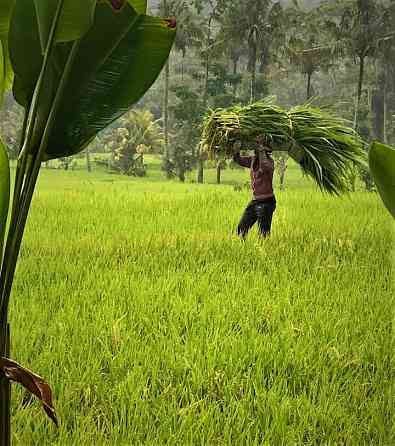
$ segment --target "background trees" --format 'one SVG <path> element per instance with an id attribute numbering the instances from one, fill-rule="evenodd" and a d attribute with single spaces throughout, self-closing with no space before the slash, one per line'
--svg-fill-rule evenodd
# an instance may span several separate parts
<path id="1" fill-rule="evenodd" d="M 112 160 L 111 167 L 126 175 L 145 176 L 146 172 L 146 167 L 144 163 L 144 154 L 151 153 L 162 154 L 165 147 L 165 141 L 163 133 L 158 121 L 153 120 L 153 116 L 151 112 L 146 110 L 132 110 L 120 119 L 119 126 L 111 131 L 108 140 L 109 148 L 112 152 Z"/>
<path id="2" fill-rule="evenodd" d="M 154 86 L 140 102 L 137 108 L 149 111 L 163 132 L 162 167 L 167 176 L 184 180 L 186 171 L 197 169 L 197 181 L 203 181 L 204 160 L 199 154 L 200 119 L 209 108 L 224 107 L 237 103 L 245 104 L 268 95 L 276 96 L 280 105 L 291 106 L 312 99 L 320 105 L 329 106 L 353 123 L 366 140 L 375 138 L 388 143 L 395 143 L 394 121 L 392 117 L 395 113 L 395 0 L 326 0 L 322 1 L 268 0 L 150 0 L 151 13 L 177 17 L 178 29 L 176 41 L 167 66 Z M 106 132 L 90 148 L 92 164 L 98 151 L 107 151 L 107 163 L 114 165 L 116 151 L 120 149 L 116 129 L 126 127 L 121 123 L 116 123 L 113 134 Z M 17 135 L 12 134 L 13 123 L 21 118 L 11 101 L 2 116 L 0 126 L 7 127 L 7 137 L 10 147 Z"/>

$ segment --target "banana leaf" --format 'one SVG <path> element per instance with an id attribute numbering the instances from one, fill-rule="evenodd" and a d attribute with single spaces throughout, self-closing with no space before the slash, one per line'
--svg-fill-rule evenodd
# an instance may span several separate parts
<path id="1" fill-rule="evenodd" d="M 146 14 L 147 8 L 147 0 L 103 0 L 101 1 L 106 1 L 112 5 L 112 6 L 115 10 L 119 10 L 123 7 L 124 7 L 126 3 L 129 3 L 134 9 L 138 14 Z"/>
<path id="2" fill-rule="evenodd" d="M 12 70 L 11 65 L 9 60 L 8 47 L 8 34 L 10 25 L 10 21 L 12 12 L 14 6 L 15 0 L 1 0 L 0 3 L 0 104 L 1 106 L 4 91 L 8 89 L 12 83 Z"/>
<path id="3" fill-rule="evenodd" d="M 5 86 L 5 59 L 4 55 L 3 44 L 1 40 L 0 41 L 0 105 L 1 105 L 3 98 Z"/>
<path id="4" fill-rule="evenodd" d="M 139 14 L 128 4 L 116 13 L 107 2 L 97 4 L 93 25 L 80 41 L 78 53 L 74 60 L 56 118 L 44 159 L 49 159 L 68 156 L 79 152 L 103 129 L 123 114 L 144 95 L 158 76 L 167 59 L 175 37 L 175 29 L 165 20 Z M 14 96 L 21 105 L 29 107 L 43 61 L 37 22 L 30 0 L 17 0 L 10 31 L 10 53 L 15 74 L 14 89 Z M 48 111 L 61 77 L 73 44 L 69 43 L 61 43 L 56 46 L 46 80 L 47 84 L 45 103 L 40 107 L 44 112 Z M 28 44 L 29 51 L 25 52 Z"/>
<path id="5" fill-rule="evenodd" d="M 373 142 L 369 152 L 369 163 L 370 169 L 380 195 L 385 205 L 395 219 L 395 148 L 378 142 Z"/>
<path id="6" fill-rule="evenodd" d="M 129 4 L 133 7 L 136 12 L 140 14 L 146 14 L 147 10 L 147 0 L 127 0 Z"/>
<path id="7" fill-rule="evenodd" d="M 55 42 L 63 42 L 72 41 L 80 38 L 86 33 L 93 23 L 96 4 L 96 0 L 84 0 L 82 7 L 81 0 L 33 0 L 35 5 L 42 52 L 44 53 L 46 48 L 49 35 L 54 17 L 60 1 L 63 1 L 62 9 L 57 28 Z M 19 2 L 22 0 L 16 0 Z"/>
<path id="8" fill-rule="evenodd" d="M 4 145 L 0 139 L 0 264 L 1 262 L 3 247 L 4 238 L 6 227 L 7 219 L 9 203 L 10 191 L 10 175 L 9 162 L 6 150 Z"/>

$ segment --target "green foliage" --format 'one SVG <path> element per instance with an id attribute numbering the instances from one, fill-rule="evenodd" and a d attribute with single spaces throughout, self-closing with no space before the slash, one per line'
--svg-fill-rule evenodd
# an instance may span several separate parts
<path id="1" fill-rule="evenodd" d="M 45 392 L 46 397 L 51 394 L 50 388 L 35 386 L 35 376 L 18 366 L 15 373 L 7 372 L 10 346 L 8 312 L 13 280 L 28 214 L 42 162 L 55 158 L 63 158 L 79 152 L 103 129 L 130 109 L 131 105 L 139 100 L 156 79 L 167 59 L 175 36 L 175 22 L 141 15 L 129 4 L 113 0 L 111 4 L 87 0 L 82 7 L 80 0 L 34 0 L 17 0 L 8 33 L 7 28 L 10 9 L 2 4 L 0 13 L 0 59 L 0 96 L 2 96 L 6 79 L 8 44 L 14 72 L 14 97 L 25 109 L 25 117 L 22 130 L 22 142 L 18 155 L 14 187 L 12 209 L 3 257 L 3 235 L 8 206 L 9 182 L 8 161 L 4 147 L 0 147 L 0 293 L 0 357 L 5 359 L 0 367 L 0 445 L 10 445 L 10 406 L 11 394 L 9 381 L 14 380 L 24 385 L 35 395 Z M 49 411 L 52 403 L 45 398 L 44 410 L 56 421 L 54 414 Z M 145 2 L 135 2 L 141 12 L 145 12 Z M 85 153 L 89 170 L 89 152 Z M 34 377 L 27 384 L 27 376 Z"/>
<path id="2" fill-rule="evenodd" d="M 84 0 L 84 6 L 81 7 L 81 0 L 60 0 L 63 2 L 62 9 L 56 31 L 55 42 L 67 42 L 76 40 L 82 38 L 87 32 L 93 24 L 95 11 L 97 0 Z M 33 0 L 36 11 L 36 15 L 41 44 L 42 54 L 46 49 L 51 28 L 56 12 L 58 2 L 51 0 Z"/>
<path id="3" fill-rule="evenodd" d="M 349 191 L 347 178 L 350 170 L 357 166 L 366 166 L 366 158 L 363 142 L 345 120 L 336 117 L 327 112 L 311 106 L 300 106 L 292 109 L 289 114 L 293 128 L 293 137 L 298 151 L 302 151 L 301 157 L 298 161 L 305 173 L 313 178 L 322 190 L 337 194 Z M 289 155 L 293 156 L 291 150 Z"/>
<path id="4" fill-rule="evenodd" d="M 136 12 L 140 14 L 146 14 L 147 10 L 147 0 L 127 0 L 129 4 L 133 7 Z"/>
<path id="5" fill-rule="evenodd" d="M 174 129 L 174 133 L 171 138 L 171 149 L 170 159 L 164 169 L 178 175 L 182 182 L 185 178 L 185 172 L 191 170 L 196 158 L 197 152 L 196 148 L 200 137 L 200 127 L 202 118 L 205 110 L 205 106 L 202 97 L 193 91 L 188 87 L 179 86 L 172 89 L 176 98 L 175 104 L 169 108 L 175 120 Z"/>
<path id="6" fill-rule="evenodd" d="M 161 70 L 168 56 L 176 32 L 164 20 L 143 15 L 138 16 L 130 6 L 126 6 L 117 14 L 106 4 L 97 4 L 95 22 L 87 34 L 82 38 L 71 67 L 71 71 L 64 89 L 44 159 L 50 159 L 69 155 L 79 152 L 95 137 L 97 133 L 123 114 L 141 97 L 152 84 Z M 18 0 L 11 30 L 11 54 L 17 78 L 14 89 L 24 95 L 17 94 L 18 101 L 23 105 L 31 100 L 42 62 L 41 51 L 39 47 L 38 26 L 31 10 L 30 0 L 25 4 L 23 0 Z M 64 68 L 73 49 L 71 44 L 56 46 L 46 80 L 46 93 L 41 106 L 45 117 L 64 72 L 56 67 Z M 28 39 L 30 43 L 29 57 L 25 57 L 24 45 Z M 102 40 L 103 30 L 106 30 L 106 39 Z"/>
<path id="7" fill-rule="evenodd" d="M 3 96 L 5 88 L 5 75 L 4 77 L 5 69 L 5 57 L 2 43 L 0 40 L 0 102 L 1 104 L 3 100 Z"/>
<path id="8" fill-rule="evenodd" d="M 9 163 L 8 159 L 7 152 L 4 145 L 0 138 L 0 263 L 1 263 L 3 251 L 3 245 L 7 219 L 9 202 L 10 194 L 10 174 Z"/>
<path id="9" fill-rule="evenodd" d="M 208 94 L 214 107 L 228 107 L 238 102 L 238 98 L 231 92 L 236 90 L 235 89 L 241 83 L 242 77 L 240 74 L 229 73 L 229 72 L 225 64 L 215 63 L 210 66 L 210 70 L 211 75 L 208 81 Z"/>
<path id="10" fill-rule="evenodd" d="M 376 141 L 371 146 L 369 153 L 369 163 L 371 172 L 381 197 L 385 205 L 395 219 L 395 148 L 387 145 L 382 144 Z"/>
<path id="11" fill-rule="evenodd" d="M 268 142 L 277 147 L 289 144 L 290 136 L 292 130 L 291 125 L 292 124 L 286 112 L 281 108 L 272 104 L 271 101 L 262 101 L 246 106 L 236 106 L 226 109 L 220 109 L 214 110 L 206 116 L 203 126 L 202 144 L 207 148 L 209 153 L 217 153 L 222 152 L 229 156 L 233 156 L 236 144 L 238 149 L 242 148 L 247 149 L 255 147 L 257 137 L 264 135 Z"/>
<path id="12" fill-rule="evenodd" d="M 205 118 L 202 139 L 202 143 L 210 153 L 231 155 L 241 148 L 256 148 L 258 137 L 264 137 L 265 143 L 277 151 L 289 151 L 290 156 L 299 163 L 305 173 L 313 178 L 321 189 L 330 193 L 339 194 L 348 191 L 348 171 L 356 165 L 364 165 L 365 156 L 362 141 L 343 119 L 338 118 L 326 111 L 309 105 L 296 107 L 288 112 L 268 101 L 262 101 L 245 107 L 237 106 L 232 108 L 215 110 Z"/>
<path id="13" fill-rule="evenodd" d="M 356 193 L 345 200 L 334 200 L 317 192 L 293 165 L 289 167 L 287 192 L 278 193 L 278 208 L 274 217 L 272 238 L 262 245 L 254 235 L 242 246 L 232 233 L 249 198 L 249 190 L 234 192 L 231 185 L 200 185 L 138 179 L 100 173 L 49 171 L 42 169 L 39 195 L 32 213 L 16 281 L 17 296 L 12 305 L 14 335 L 13 348 L 22 362 L 27 362 L 56 385 L 56 405 L 61 416 L 59 431 L 39 419 L 37 402 L 22 410 L 20 404 L 25 392 L 15 390 L 13 425 L 17 446 L 92 446 L 175 446 L 216 445 L 231 446 L 359 445 L 391 445 L 391 385 L 394 359 L 392 337 L 394 294 L 391 285 L 393 236 L 386 211 L 375 194 Z M 224 181 L 248 181 L 247 171 L 226 171 Z M 208 172 L 210 181 L 215 181 L 214 172 Z"/>
<path id="14" fill-rule="evenodd" d="M 113 167 L 122 173 L 127 175 L 142 176 L 146 175 L 146 167 L 143 161 L 144 154 L 151 153 L 162 153 L 164 148 L 164 139 L 163 134 L 158 122 L 153 120 L 153 116 L 149 111 L 143 110 L 133 110 L 123 116 L 119 123 L 120 127 L 112 131 L 108 141 L 109 149 L 114 151 Z"/>
<path id="15" fill-rule="evenodd" d="M 300 72 L 305 75 L 307 82 L 307 100 L 311 97 L 315 95 L 315 89 L 313 88 L 312 79 L 315 74 L 319 72 L 328 73 L 330 69 L 339 69 L 340 59 L 345 53 L 346 39 L 340 30 L 338 23 L 340 19 L 336 17 L 336 21 L 332 21 L 333 15 L 340 14 L 337 8 L 333 7 L 336 12 L 327 13 L 326 8 L 329 6 L 325 2 L 324 5 L 315 9 L 307 10 L 300 8 L 290 8 L 286 13 L 289 24 L 287 31 L 287 43 L 284 54 L 289 58 L 291 65 L 297 67 Z"/>
<path id="16" fill-rule="evenodd" d="M 12 70 L 10 64 L 8 50 L 8 34 L 10 23 L 11 16 L 15 0 L 1 0 L 0 5 L 0 105 L 1 107 L 4 92 L 9 86 L 12 80 Z"/>

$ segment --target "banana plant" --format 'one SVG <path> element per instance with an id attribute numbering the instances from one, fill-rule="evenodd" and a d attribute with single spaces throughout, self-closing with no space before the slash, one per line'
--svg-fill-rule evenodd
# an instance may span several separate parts
<path id="1" fill-rule="evenodd" d="M 379 193 L 382 199 L 384 204 L 395 219 L 395 147 L 390 146 L 377 142 L 373 142 L 369 152 L 369 161 L 370 169 Z"/>
<path id="2" fill-rule="evenodd" d="M 50 159 L 70 156 L 83 150 L 99 132 L 130 109 L 153 84 L 166 62 L 175 37 L 176 29 L 175 19 L 163 19 L 146 16 L 147 0 L 84 0 L 83 7 L 80 0 L 0 0 L 0 94 L 12 79 L 13 98 L 26 109 L 15 176 L 12 201 L 10 198 L 10 172 L 5 147 L 0 143 L 0 441 L 0 445 L 10 445 L 10 381 L 18 382 L 40 399 L 47 414 L 57 423 L 50 387 L 42 378 L 10 359 L 10 331 L 8 321 L 8 310 L 15 270 L 24 231 L 41 163 Z M 13 205 L 8 209 L 10 200 Z"/>
<path id="3" fill-rule="evenodd" d="M 8 55 L 8 36 L 10 21 L 13 6 L 15 0 L 2 0 L 0 3 L 0 106 L 1 104 L 4 92 L 8 87 L 12 80 L 12 71 Z"/>

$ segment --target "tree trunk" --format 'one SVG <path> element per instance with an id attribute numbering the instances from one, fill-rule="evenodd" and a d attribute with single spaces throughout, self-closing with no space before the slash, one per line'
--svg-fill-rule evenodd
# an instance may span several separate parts
<path id="1" fill-rule="evenodd" d="M 213 12 L 209 18 L 207 39 L 206 46 L 205 70 L 205 79 L 203 101 L 204 109 L 207 110 L 208 98 L 208 87 L 209 79 L 210 57 L 211 30 L 212 21 L 214 17 Z M 201 151 L 199 148 L 198 159 L 198 167 L 197 182 L 201 184 L 204 182 L 204 160 L 203 160 Z"/>
<path id="2" fill-rule="evenodd" d="M 182 82 L 184 80 L 184 76 L 185 64 L 186 51 L 185 50 L 182 52 L 181 69 L 181 78 Z"/>
<path id="3" fill-rule="evenodd" d="M 164 110 L 164 139 L 165 143 L 164 154 L 165 164 L 166 168 L 165 168 L 167 180 L 171 178 L 171 174 L 168 168 L 169 164 L 169 95 L 170 73 L 170 66 L 169 62 L 170 58 L 170 54 L 166 62 L 165 67 L 165 81 L 164 102 L 163 106 Z M 167 0 L 163 0 L 163 12 L 165 17 L 169 17 L 169 11 L 168 7 Z"/>
<path id="4" fill-rule="evenodd" d="M 90 150 L 89 145 L 86 149 L 86 163 L 87 171 L 90 172 L 92 171 L 90 155 Z"/>
<path id="5" fill-rule="evenodd" d="M 208 88 L 209 78 L 210 58 L 210 54 L 211 32 L 211 25 L 213 17 L 213 15 L 211 15 L 209 20 L 208 27 L 208 31 L 206 45 L 205 69 L 204 93 L 203 100 L 203 101 L 205 108 L 207 107 L 208 99 Z"/>
<path id="6" fill-rule="evenodd" d="M 256 78 L 257 56 L 257 48 L 258 30 L 255 25 L 252 30 L 251 28 L 249 39 L 250 55 L 250 59 L 249 63 L 251 72 L 250 98 L 250 102 L 253 103 L 256 99 Z"/>
<path id="7" fill-rule="evenodd" d="M 280 189 L 282 192 L 285 188 L 285 176 L 287 168 L 288 155 L 282 155 L 279 160 L 279 173 Z"/>
<path id="8" fill-rule="evenodd" d="M 202 158 L 202 154 L 200 153 L 199 152 L 198 165 L 198 173 L 197 180 L 199 184 L 203 184 L 204 180 L 204 162 Z"/>
<path id="9" fill-rule="evenodd" d="M 10 446 L 11 442 L 10 414 L 11 386 L 9 380 L 5 378 L 5 376 L 0 374 L 0 446 Z M 10 332 L 7 320 L 2 320 L 0 324 L 0 357 L 10 358 Z"/>
<path id="10" fill-rule="evenodd" d="M 252 103 L 255 101 L 256 97 L 256 58 L 257 54 L 256 45 L 253 45 L 252 51 L 253 53 L 252 59 L 251 74 L 250 96 L 250 102 Z"/>
<path id="11" fill-rule="evenodd" d="M 233 61 L 233 74 L 235 77 L 235 79 L 238 72 L 238 59 L 234 58 Z M 236 82 L 234 82 L 233 87 L 233 96 L 236 97 L 237 95 L 237 86 Z"/>
<path id="12" fill-rule="evenodd" d="M 372 96 L 371 108 L 372 114 L 372 123 L 373 137 L 378 140 L 383 141 L 384 137 L 384 97 L 383 92 L 381 88 L 379 81 L 375 89 Z"/>
<path id="13" fill-rule="evenodd" d="M 222 168 L 221 166 L 221 162 L 218 162 L 217 167 L 217 173 L 216 178 L 217 184 L 221 184 L 221 172 Z"/>
<path id="14" fill-rule="evenodd" d="M 307 74 L 307 94 L 306 96 L 308 101 L 311 97 L 311 83 L 312 73 L 310 72 L 308 73 Z"/>
<path id="15" fill-rule="evenodd" d="M 168 59 L 165 66 L 165 82 L 164 105 L 164 129 L 165 151 L 165 160 L 167 166 L 169 157 L 169 94 L 170 72 L 169 59 Z M 166 175 L 169 180 L 170 177 L 170 172 L 166 168 Z"/>
<path id="16" fill-rule="evenodd" d="M 357 98 L 354 123 L 354 128 L 357 129 L 359 124 L 360 118 L 360 104 L 361 100 L 362 92 L 364 77 L 364 70 L 365 56 L 360 54 L 359 59 L 360 59 L 359 70 L 358 86 L 357 93 Z"/>
<path id="17" fill-rule="evenodd" d="M 386 67 L 385 70 L 385 77 L 383 91 L 383 142 L 388 145 L 387 128 L 387 116 L 388 112 L 387 101 L 387 97 L 388 77 L 388 71 Z"/>
<path id="18" fill-rule="evenodd" d="M 179 169 L 179 173 L 178 175 L 180 182 L 184 183 L 185 181 L 185 169 L 181 167 Z"/>
<path id="19" fill-rule="evenodd" d="M 365 56 L 360 56 L 359 76 L 358 83 L 358 102 L 360 102 L 362 94 L 363 83 L 364 79 L 364 68 Z"/>

